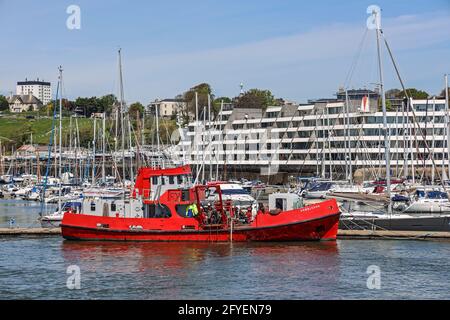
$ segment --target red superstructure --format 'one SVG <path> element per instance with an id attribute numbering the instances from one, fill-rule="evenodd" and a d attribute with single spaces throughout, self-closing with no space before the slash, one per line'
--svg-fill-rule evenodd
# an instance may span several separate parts
<path id="1" fill-rule="evenodd" d="M 247 215 L 242 215 L 242 207 L 238 210 L 229 200 L 223 201 L 219 182 L 182 188 L 182 184 L 191 173 L 189 166 L 168 169 L 152 168 L 140 169 L 130 201 L 138 203 L 142 208 L 142 215 L 131 216 L 127 214 L 114 213 L 98 215 L 79 213 L 65 212 L 61 226 L 64 239 L 85 240 L 152 241 L 284 241 L 307 240 L 336 240 L 340 213 L 336 200 L 330 200 L 297 209 L 271 213 L 261 209 L 252 216 L 250 207 Z M 197 209 L 192 212 L 192 204 Z"/>

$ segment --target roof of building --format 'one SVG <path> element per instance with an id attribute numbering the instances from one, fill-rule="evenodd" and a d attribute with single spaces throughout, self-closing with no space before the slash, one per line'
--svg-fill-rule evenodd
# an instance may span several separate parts
<path id="1" fill-rule="evenodd" d="M 17 85 L 41 85 L 50 86 L 51 84 L 50 82 L 46 82 L 37 80 L 33 81 L 21 81 L 17 82 Z"/>
<path id="2" fill-rule="evenodd" d="M 32 152 L 30 153 L 37 152 L 41 152 L 48 151 L 48 146 L 40 145 L 23 145 L 17 149 L 17 152 Z"/>
<path id="3" fill-rule="evenodd" d="M 10 104 L 14 103 L 17 99 L 20 99 L 21 102 L 25 104 L 42 104 L 42 103 L 39 99 L 34 96 L 30 94 L 26 95 L 13 95 L 9 97 L 6 98 L 7 102 Z"/>

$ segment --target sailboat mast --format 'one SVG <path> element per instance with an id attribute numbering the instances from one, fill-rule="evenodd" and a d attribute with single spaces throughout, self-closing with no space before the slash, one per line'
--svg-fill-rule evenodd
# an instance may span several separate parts
<path id="1" fill-rule="evenodd" d="M 155 105 L 156 130 L 157 149 L 157 154 L 158 164 L 156 165 L 162 165 L 158 162 L 160 162 L 160 144 L 159 127 L 159 112 L 158 107 L 159 106 Z"/>
<path id="2" fill-rule="evenodd" d="M 208 139 L 208 143 L 211 144 L 212 137 L 211 136 L 211 97 L 209 93 L 208 95 L 208 134 L 209 132 Z M 210 147 L 209 154 L 209 178 L 211 182 L 212 180 L 212 156 L 211 149 Z"/>
<path id="3" fill-rule="evenodd" d="M 199 139 L 198 138 L 198 123 L 199 121 L 198 116 L 199 118 L 198 109 L 198 94 L 199 93 L 195 92 L 195 140 Z M 196 174 L 198 174 L 199 166 L 199 142 L 201 141 L 196 141 L 196 157 L 195 155 L 196 163 Z"/>
<path id="4" fill-rule="evenodd" d="M 59 108 L 59 187 L 58 208 L 59 212 L 61 212 L 61 207 L 62 187 L 62 135 L 62 91 L 63 93 L 62 86 L 62 74 L 63 70 L 61 65 L 58 70 L 59 70 L 60 91 Z"/>
<path id="5" fill-rule="evenodd" d="M 106 141 L 105 139 L 106 127 L 106 114 L 104 111 L 103 115 L 102 132 L 102 181 L 103 183 L 106 181 L 105 164 Z"/>
<path id="6" fill-rule="evenodd" d="M 392 213 L 391 196 L 391 187 L 390 164 L 390 143 L 388 135 L 387 117 L 386 102 L 384 87 L 383 69 L 381 49 L 380 42 L 381 32 L 381 17 L 378 17 L 379 11 L 373 11 L 376 18 L 375 20 L 377 24 L 376 29 L 377 51 L 378 61 L 380 88 L 381 97 L 382 101 L 383 123 L 384 139 L 385 152 L 386 172 L 386 182 L 387 194 L 389 199 L 388 212 L 390 214 Z"/>
<path id="7" fill-rule="evenodd" d="M 449 101 L 448 78 L 448 74 L 445 74 L 445 104 L 446 116 L 445 118 L 447 122 L 447 127 L 446 125 L 447 133 L 447 151 L 448 169 L 448 176 L 450 176 L 450 130 Z M 443 162 L 443 167 L 445 167 L 444 163 Z"/>
<path id="8" fill-rule="evenodd" d="M 95 167 L 96 161 L 96 137 L 97 133 L 96 130 L 96 126 L 97 120 L 95 116 L 94 118 L 94 130 L 93 143 L 92 141 L 93 147 L 93 155 L 92 160 L 93 158 L 92 165 L 92 186 L 96 185 L 95 184 L 95 173 L 96 165 Z"/>
<path id="9" fill-rule="evenodd" d="M 349 114 L 349 105 L 348 90 L 345 91 L 346 96 L 345 109 L 345 118 L 344 122 L 346 131 L 345 136 L 346 134 L 346 179 L 348 179 L 351 185 L 353 182 L 352 162 L 351 141 L 350 119 Z M 347 167 L 347 162 L 348 164 L 348 170 Z"/>
<path id="10" fill-rule="evenodd" d="M 122 71 L 121 54 L 121 47 L 118 51 L 119 59 L 119 71 L 120 93 L 120 103 L 121 125 L 122 138 L 121 140 L 122 154 L 122 178 L 123 186 L 125 186 L 125 143 L 124 112 L 124 102 L 123 81 Z"/>
<path id="11" fill-rule="evenodd" d="M 221 104 L 219 120 L 220 121 L 219 128 L 219 143 L 217 149 L 217 154 L 216 161 L 217 159 L 216 175 L 215 177 L 218 181 L 219 179 L 219 163 L 221 159 L 220 154 L 223 149 L 222 142 L 222 122 L 223 104 L 223 100 L 221 100 Z M 222 148 L 222 150 L 219 149 Z"/>

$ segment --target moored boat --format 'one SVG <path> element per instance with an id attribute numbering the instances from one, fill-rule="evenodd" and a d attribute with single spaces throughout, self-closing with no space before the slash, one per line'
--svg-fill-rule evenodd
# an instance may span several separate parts
<path id="1" fill-rule="evenodd" d="M 252 208 L 239 208 L 233 205 L 232 201 L 224 199 L 220 183 L 204 185 L 190 185 L 191 175 L 189 166 L 165 169 L 155 168 L 141 168 L 130 198 L 122 201 L 108 198 L 85 200 L 79 213 L 66 211 L 61 225 L 63 238 L 71 240 L 106 240 L 129 241 L 211 241 L 215 242 L 236 241 L 285 241 L 308 240 L 336 240 L 340 213 L 336 200 L 332 199 L 309 206 L 297 208 L 289 206 L 282 193 L 274 195 L 275 207 L 264 207 L 262 204 L 256 214 L 252 214 Z"/>

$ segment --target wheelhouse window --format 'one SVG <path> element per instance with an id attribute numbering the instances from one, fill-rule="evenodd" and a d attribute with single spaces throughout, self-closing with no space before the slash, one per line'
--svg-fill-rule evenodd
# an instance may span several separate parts
<path id="1" fill-rule="evenodd" d="M 91 202 L 90 207 L 91 212 L 97 211 L 96 210 L 96 206 L 95 202 Z"/>
<path id="2" fill-rule="evenodd" d="M 180 205 L 176 205 L 176 211 L 179 216 L 186 218 L 188 217 L 188 209 L 189 205 L 187 204 L 182 204 Z"/>
<path id="3" fill-rule="evenodd" d="M 166 206 L 162 204 L 145 204 L 144 207 L 144 217 L 147 218 L 170 218 L 172 215 L 170 209 Z"/>

